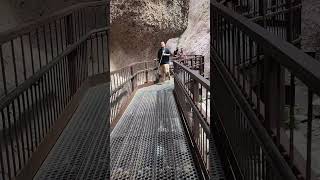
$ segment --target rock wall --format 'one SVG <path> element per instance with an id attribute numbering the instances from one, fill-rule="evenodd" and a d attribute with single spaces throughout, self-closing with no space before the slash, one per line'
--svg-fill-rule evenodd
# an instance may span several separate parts
<path id="1" fill-rule="evenodd" d="M 110 8 L 111 6 L 111 27 L 110 46 L 111 50 L 110 57 L 111 71 L 123 67 L 123 66 L 134 62 L 150 60 L 156 58 L 156 54 L 161 41 L 166 41 L 171 38 L 179 36 L 183 33 L 187 26 L 189 7 L 189 0 L 129 0 L 111 0 Z"/>
<path id="2" fill-rule="evenodd" d="M 206 77 L 209 77 L 210 65 L 209 61 L 210 59 L 210 0 L 190 0 L 189 14 L 188 19 L 188 25 L 186 30 L 181 36 L 168 40 L 167 45 L 173 52 L 177 48 L 175 47 L 183 48 L 186 54 L 196 54 L 205 56 L 205 73 Z"/>

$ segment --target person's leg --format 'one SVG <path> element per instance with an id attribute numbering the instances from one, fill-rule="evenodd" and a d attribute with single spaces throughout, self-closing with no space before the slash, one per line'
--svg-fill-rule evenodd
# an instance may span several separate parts
<path id="1" fill-rule="evenodd" d="M 163 72 L 164 76 L 163 77 L 163 81 L 166 81 L 167 73 L 166 64 L 163 64 Z"/>
<path id="2" fill-rule="evenodd" d="M 170 65 L 168 64 L 166 64 L 166 78 L 167 76 L 170 81 Z"/>
<path id="3" fill-rule="evenodd" d="M 163 82 L 165 77 L 165 67 L 163 63 L 161 66 L 160 64 L 160 74 L 161 78 L 160 76 L 160 82 Z"/>

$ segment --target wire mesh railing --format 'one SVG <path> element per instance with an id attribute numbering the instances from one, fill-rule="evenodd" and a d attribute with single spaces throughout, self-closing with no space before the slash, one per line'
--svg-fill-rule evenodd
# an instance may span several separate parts
<path id="1" fill-rule="evenodd" d="M 108 49 L 107 4 L 102 1 L 97 2 L 83 3 L 70 7 L 52 15 L 20 26 L 12 30 L 0 34 L 0 68 L 1 66 L 0 110 L 0 179 L 14 179 L 28 163 L 33 154 L 50 131 L 59 117 L 66 108 L 77 91 L 88 77 L 102 73 L 107 73 L 109 69 Z"/>

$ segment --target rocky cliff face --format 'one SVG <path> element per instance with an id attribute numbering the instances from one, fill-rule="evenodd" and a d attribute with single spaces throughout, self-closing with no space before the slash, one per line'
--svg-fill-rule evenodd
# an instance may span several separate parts
<path id="1" fill-rule="evenodd" d="M 173 51 L 177 48 L 175 47 L 183 48 L 186 54 L 190 54 L 205 55 L 205 74 L 208 78 L 209 75 L 210 67 L 209 61 L 210 57 L 210 0 L 190 0 L 190 4 L 187 29 L 185 31 L 181 36 L 171 39 L 167 42 L 167 46 Z"/>
<path id="2" fill-rule="evenodd" d="M 111 71 L 117 69 L 133 62 L 151 60 L 156 58 L 157 49 L 160 47 L 160 41 L 166 41 L 171 38 L 179 36 L 183 33 L 187 26 L 189 6 L 189 0 L 111 0 L 111 30 L 110 43 L 111 51 L 110 55 L 111 65 Z"/>

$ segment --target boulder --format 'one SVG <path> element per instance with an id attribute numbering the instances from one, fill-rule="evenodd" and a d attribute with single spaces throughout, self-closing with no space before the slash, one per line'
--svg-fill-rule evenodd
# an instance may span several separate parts
<path id="1" fill-rule="evenodd" d="M 209 62 L 210 58 L 210 0 L 190 0 L 188 20 L 188 25 L 186 31 L 182 35 L 169 40 L 167 43 L 168 44 L 175 49 L 176 47 L 183 48 L 186 54 L 192 54 L 203 55 L 205 58 L 205 76 L 209 78 L 210 66 Z"/>
<path id="2" fill-rule="evenodd" d="M 184 32 L 187 27 L 189 7 L 189 0 L 141 0 L 111 0 L 110 9 L 111 23 L 110 50 L 111 71 L 117 69 L 134 62 L 147 61 L 156 58 L 157 51 L 160 46 L 161 41 L 167 42 L 166 41 L 171 38 L 180 36 Z"/>

